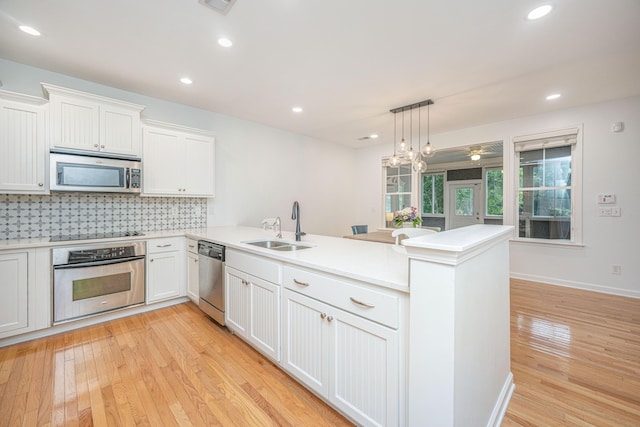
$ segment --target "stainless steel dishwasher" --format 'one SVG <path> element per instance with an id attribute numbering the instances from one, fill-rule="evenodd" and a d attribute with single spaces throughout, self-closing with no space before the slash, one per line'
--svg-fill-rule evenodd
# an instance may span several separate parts
<path id="1" fill-rule="evenodd" d="M 200 309 L 223 327 L 225 324 L 224 314 L 225 308 L 224 273 L 223 269 L 225 258 L 225 247 L 221 245 L 216 244 L 206 241 L 198 241 L 199 267 L 199 297 L 200 301 L 199 305 Z"/>

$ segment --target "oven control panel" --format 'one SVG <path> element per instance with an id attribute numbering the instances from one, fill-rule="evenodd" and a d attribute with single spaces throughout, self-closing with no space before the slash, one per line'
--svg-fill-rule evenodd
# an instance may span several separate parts
<path id="1" fill-rule="evenodd" d="M 133 246 L 123 246 L 119 247 L 115 247 L 73 251 L 69 251 L 68 260 L 69 264 L 82 262 L 99 261 L 117 259 L 132 257 L 136 255 Z"/>

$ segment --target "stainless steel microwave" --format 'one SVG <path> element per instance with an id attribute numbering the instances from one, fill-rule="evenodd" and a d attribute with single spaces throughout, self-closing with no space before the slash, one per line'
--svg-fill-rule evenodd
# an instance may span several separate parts
<path id="1" fill-rule="evenodd" d="M 101 157 L 65 152 L 50 152 L 50 191 L 82 192 L 141 193 L 142 172 L 140 160 L 108 157 Z"/>

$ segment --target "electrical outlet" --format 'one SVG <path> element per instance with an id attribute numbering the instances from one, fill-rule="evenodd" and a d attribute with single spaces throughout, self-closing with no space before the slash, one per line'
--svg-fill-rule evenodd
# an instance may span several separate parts
<path id="1" fill-rule="evenodd" d="M 621 265 L 611 265 L 611 273 L 614 275 L 620 275 L 622 274 L 621 269 Z"/>
<path id="2" fill-rule="evenodd" d="M 599 216 L 602 217 L 611 217 L 612 215 L 612 208 L 608 207 L 600 207 L 599 210 Z"/>

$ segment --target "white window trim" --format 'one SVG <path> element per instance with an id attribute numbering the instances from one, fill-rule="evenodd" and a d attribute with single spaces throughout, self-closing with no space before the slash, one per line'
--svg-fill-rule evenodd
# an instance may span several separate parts
<path id="1" fill-rule="evenodd" d="M 390 167 L 390 157 L 383 157 L 381 164 L 382 173 L 381 174 L 382 195 L 383 195 L 381 202 L 381 227 L 386 227 L 386 195 L 389 194 L 386 190 L 387 172 L 387 167 Z M 418 191 L 415 190 L 421 185 L 420 180 L 420 173 L 415 172 L 411 166 L 411 181 L 412 191 L 409 193 L 400 193 L 403 194 L 410 194 L 410 201 L 411 205 L 417 208 L 420 213 L 422 209 L 421 198 Z"/>
<path id="2" fill-rule="evenodd" d="M 513 207 L 514 241 L 555 246 L 583 246 L 583 222 L 582 184 L 583 178 L 582 170 L 583 124 L 568 128 L 554 130 L 527 135 L 517 136 L 512 139 L 511 147 L 513 163 Z M 520 161 L 519 156 L 520 151 L 544 148 L 551 148 L 569 144 L 572 148 L 571 179 L 572 183 L 571 206 L 571 240 L 528 238 L 519 236 L 519 180 Z"/>

